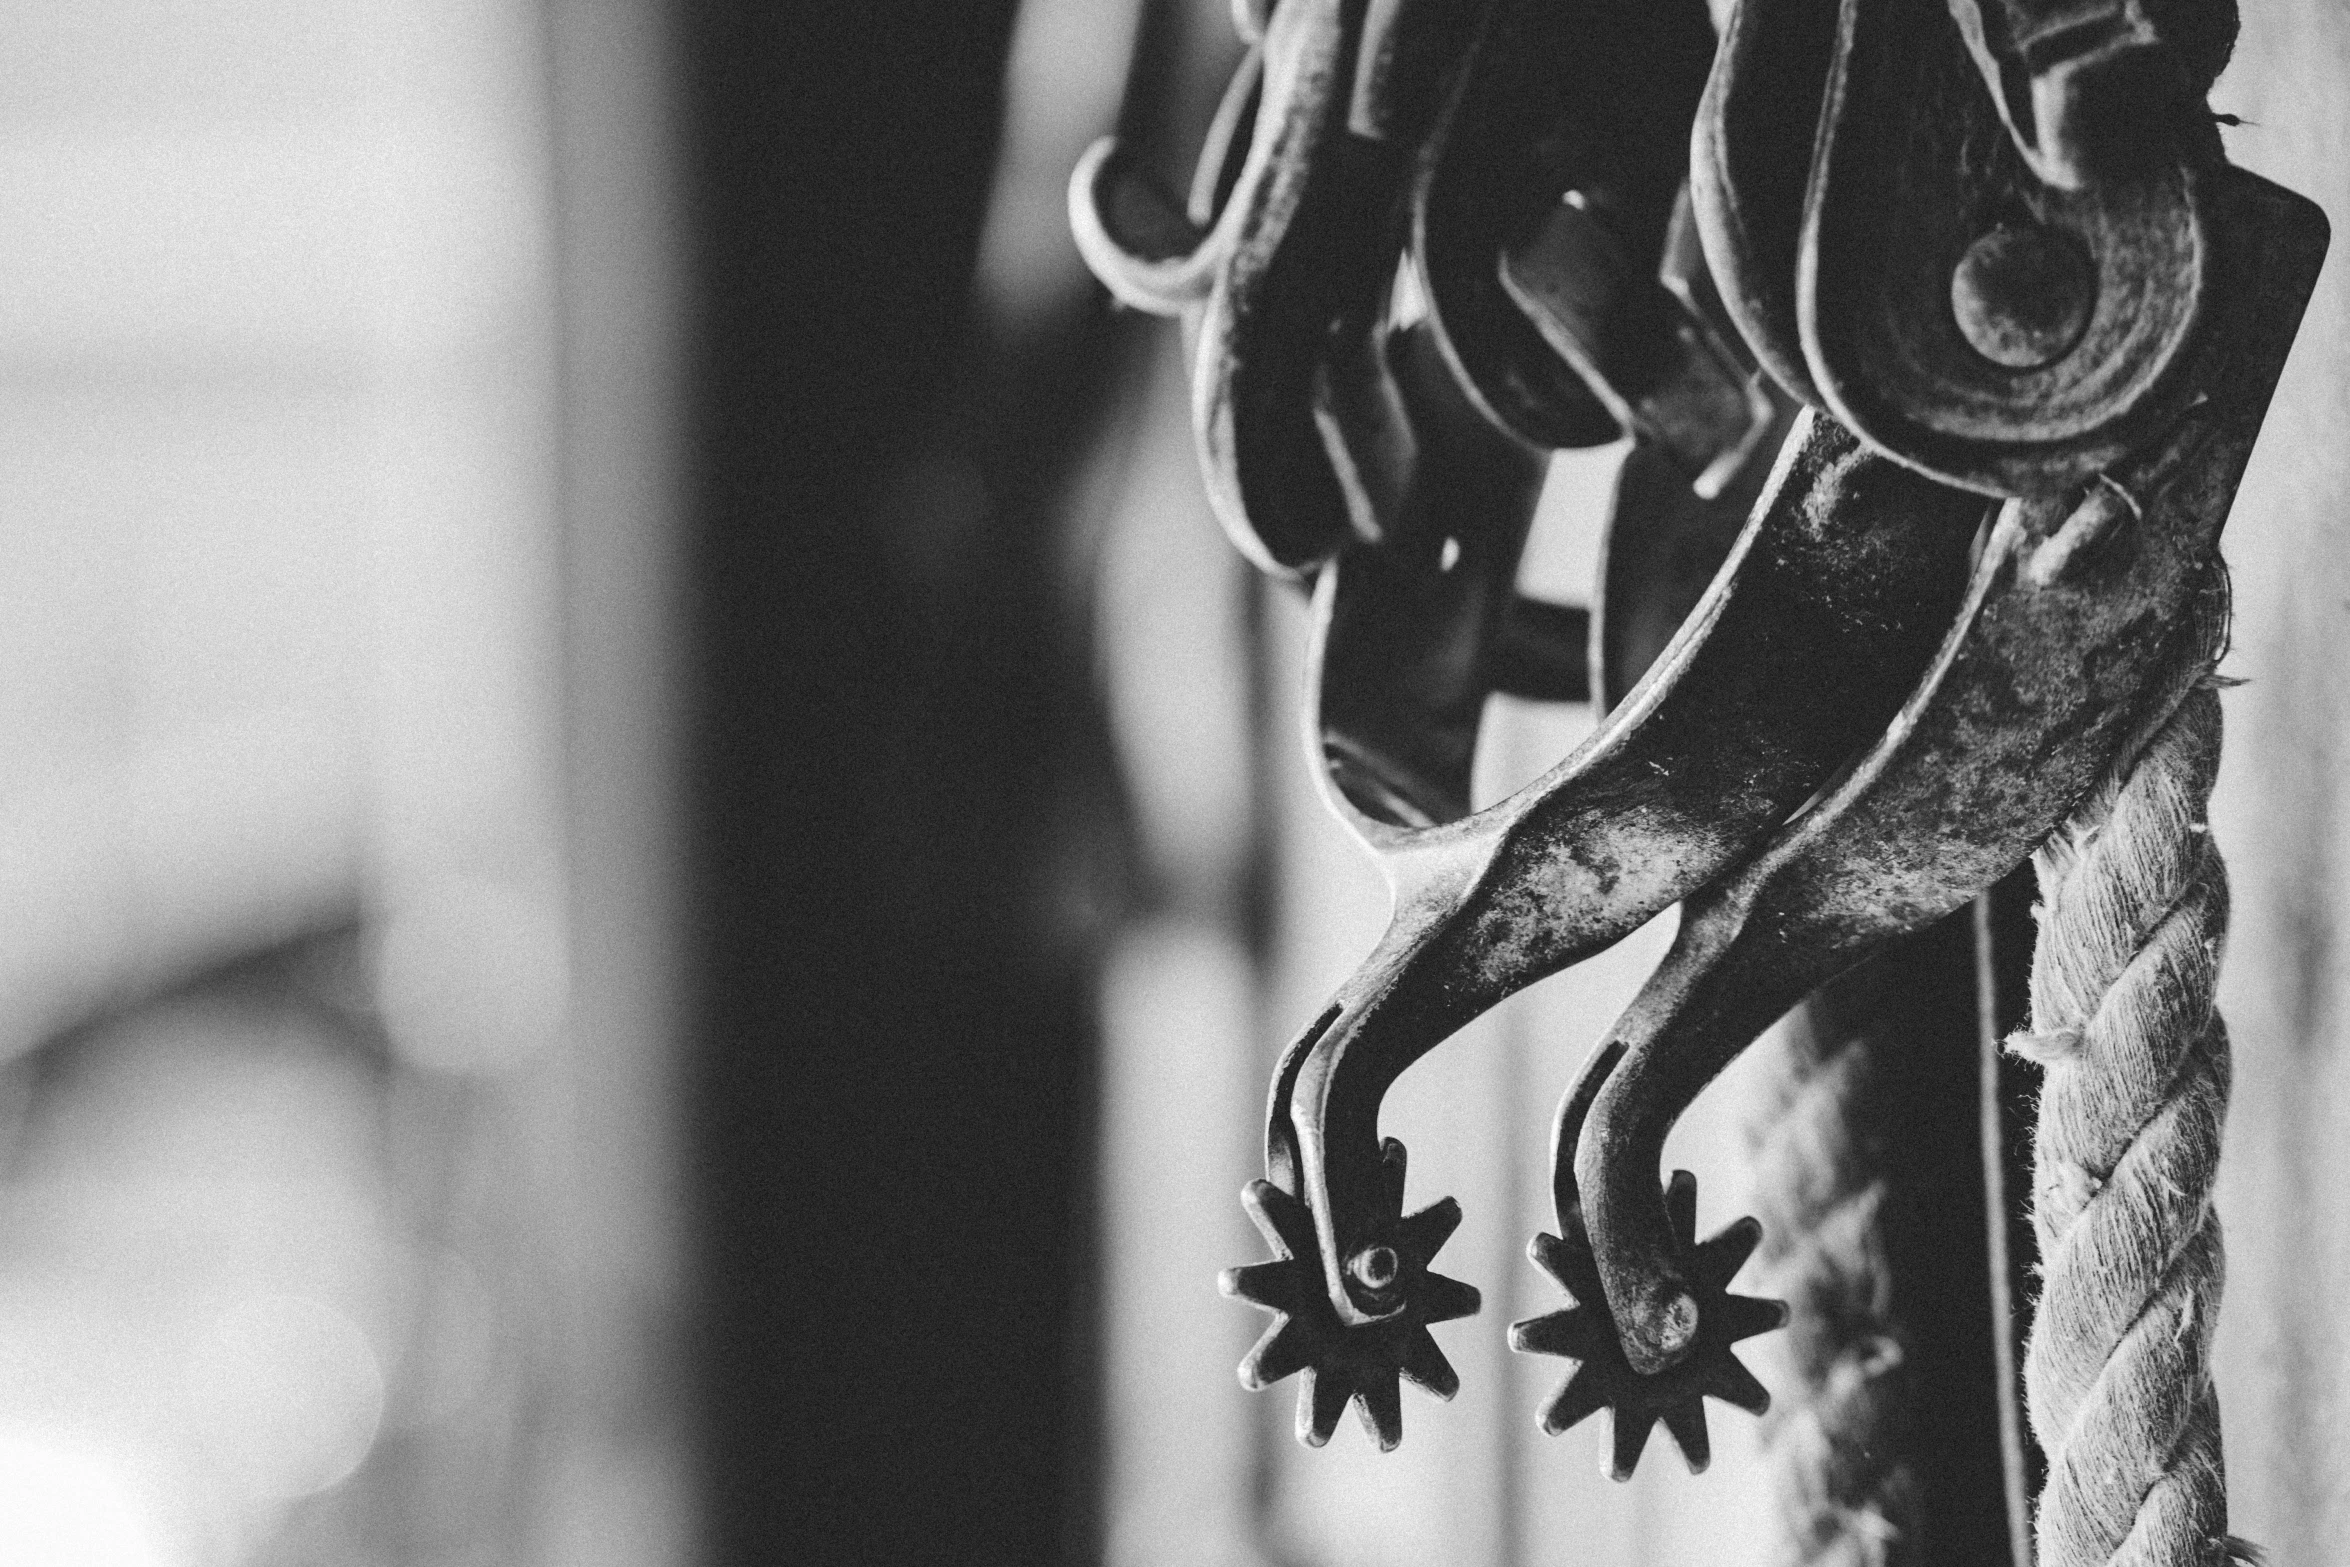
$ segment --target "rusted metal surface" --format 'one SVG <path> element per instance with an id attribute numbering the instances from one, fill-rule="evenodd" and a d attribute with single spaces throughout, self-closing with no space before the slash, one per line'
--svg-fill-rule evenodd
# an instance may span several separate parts
<path id="1" fill-rule="evenodd" d="M 1301 1435 L 1322 1441 L 1353 1387 L 1383 1443 L 1399 1438 L 1398 1373 L 1445 1392 L 1435 1351 L 1421 1342 L 1431 1294 L 1454 1301 L 1453 1287 L 1428 1271 L 1428 1235 L 1388 1188 L 1399 1144 L 1369 1140 L 1381 1098 L 1403 1068 L 1493 1001 L 1618 937 L 1720 868 L 1816 787 L 1839 756 L 1887 716 L 1953 603 L 1981 502 L 1937 488 L 1861 451 L 1830 424 L 1820 424 L 1780 465 L 1775 496 L 1737 543 L 1744 569 L 1723 577 L 1695 632 L 1610 730 L 1530 789 L 1483 813 L 1468 814 L 1468 766 L 1491 669 L 1479 656 L 1512 617 L 1510 587 L 1538 472 L 1507 460 L 1515 445 L 1470 416 L 1421 328 L 1397 338 L 1398 402 L 1418 420 L 1418 481 L 1379 549 L 1350 552 L 1325 573 L 1317 601 L 1316 739 L 1326 760 L 1327 796 L 1398 882 L 1396 925 L 1323 1022 L 1294 1046 L 1276 1087 L 1268 1135 L 1268 1185 L 1251 1206 L 1283 1252 L 1277 1274 L 1236 1269 L 1227 1287 L 1283 1314 L 1243 1372 L 1253 1386 L 1296 1370 L 1301 1345 L 1326 1349 L 1300 1399 Z M 1868 586 L 1822 620 L 1831 587 Z M 1645 513 L 1623 508 L 1616 531 L 1644 533 Z M 1700 555 L 1719 528 L 1693 527 Z"/>
<path id="2" fill-rule="evenodd" d="M 1318 1220 L 1330 1305 L 1341 1321 L 1365 1325 L 1398 1308 L 1393 1292 L 1367 1291 L 1347 1277 L 1350 1258 L 1381 1239 L 1361 1203 L 1381 1160 L 1376 1111 L 1387 1088 L 1413 1061 L 1501 998 L 1613 942 L 1725 870 L 1815 791 L 1839 762 L 1891 719 L 1952 611 L 1983 504 L 1866 453 L 1831 422 L 1814 418 L 1800 431 L 1730 561 L 1672 648 L 1586 745 L 1533 785 L 1486 811 L 1448 820 L 1405 817 L 1393 808 L 1402 789 L 1363 784 L 1364 731 L 1422 728 L 1423 715 L 1393 705 L 1409 684 L 1388 677 L 1400 652 L 1452 623 L 1421 608 L 1442 574 L 1385 549 L 1344 557 L 1327 572 L 1317 597 L 1316 734 L 1329 756 L 1328 799 L 1387 869 L 1397 900 L 1388 936 L 1336 997 L 1329 1017 L 1294 1044 L 1277 1081 L 1268 1134 L 1268 1175 L 1306 1197 Z"/>
<path id="3" fill-rule="evenodd" d="M 1309 735 L 1325 800 L 1387 873 L 1396 903 L 1386 936 L 1278 1065 L 1251 1209 L 1277 1257 L 1227 1274 L 1226 1288 L 1279 1316 L 1242 1370 L 1252 1387 L 1302 1372 L 1299 1434 L 1318 1444 L 1352 1399 L 1384 1447 L 1401 1439 L 1399 1377 L 1447 1394 L 1456 1380 L 1427 1328 L 1475 1309 L 1475 1292 L 1429 1266 L 1458 1218 L 1448 1203 L 1404 1215 L 1401 1145 L 1379 1134 L 1380 1101 L 1409 1064 L 1500 1000 L 1685 902 L 1676 946 L 1561 1107 L 1552 1175 L 1559 1229 L 1538 1255 L 1575 1304 L 1520 1328 L 1521 1345 L 1584 1361 L 1544 1423 L 1615 1409 L 1621 1471 L 1657 1419 L 1702 1463 L 1702 1394 L 1759 1402 L 1729 1346 L 1777 1315 L 1727 1288 L 1754 1239 L 1744 1224 L 1697 1242 L 1692 1188 L 1658 1183 L 1663 1134 L 1719 1069 L 1812 987 L 1980 894 L 2029 854 L 2160 701 L 2327 238 L 2313 206 L 2224 164 L 2199 108 L 2224 5 L 2148 20 L 2134 0 L 2092 4 L 2088 32 L 2064 32 L 2042 0 L 1744 0 L 1716 52 L 1694 0 L 1554 6 L 1530 0 L 1289 0 L 1242 19 L 1262 40 L 1217 121 L 1186 211 L 1149 191 L 1106 143 L 1081 166 L 1071 194 L 1081 243 L 1121 299 L 1185 317 L 1195 357 L 1194 422 L 1218 515 L 1252 561 L 1315 585 Z M 1521 599 L 1514 581 L 1548 450 L 1633 436 L 1591 613 Z M 1532 785 L 1480 812 L 1468 795 L 1480 716 L 1493 691 L 1588 692 L 1611 711 L 1592 739 Z M 2109 128 L 2133 108 L 2163 129 L 2142 156 L 2119 158 Z"/>
<path id="4" fill-rule="evenodd" d="M 1577 1184 L 1606 1293 L 1634 1367 L 1661 1372 L 1688 1353 L 1691 1290 L 1655 1180 L 1664 1134 L 1695 1093 L 1787 1007 L 1887 937 L 1934 920 L 1998 880 L 2052 830 L 2147 714 L 2162 711 L 2163 681 L 2200 665 L 2176 645 L 2194 596 L 2211 588 L 2215 543 L 2326 247 L 2326 222 L 2313 205 L 2247 173 L 2214 174 L 2224 284 L 2205 399 L 2160 442 L 2113 476 L 2143 514 L 2127 533 L 2052 582 L 2037 583 L 2028 568 L 2072 508 L 2063 504 L 2011 502 L 1986 542 L 1966 604 L 1927 677 L 1855 771 L 1740 872 L 1690 899 L 1673 951 L 1601 1049 L 1623 1055 L 1607 1073 L 1575 1150 Z"/>
<path id="5" fill-rule="evenodd" d="M 1352 1388 L 1383 1445 L 1400 1439 L 1399 1374 L 1442 1389 L 1423 1330 L 1430 1290 L 1452 1299 L 1386 1188 L 1397 1149 L 1375 1135 L 1379 1102 L 1400 1071 L 1494 1001 L 1615 940 L 1730 865 L 1889 717 L 1951 609 L 1983 505 L 1862 452 L 1833 424 L 1815 423 L 1790 454 L 1691 628 L 1601 736 L 1531 789 L 1483 814 L 1468 816 L 1468 768 L 1492 664 L 1540 468 L 1481 400 L 1439 303 L 1426 318 L 1322 367 L 1316 407 L 1327 451 L 1371 525 L 1323 572 L 1317 595 L 1314 739 L 1326 761 L 1328 799 L 1390 871 L 1399 904 L 1390 932 L 1319 1024 L 1293 1045 L 1276 1080 L 1267 1134 L 1267 1187 L 1254 1207 L 1284 1252 L 1275 1275 L 1236 1270 L 1227 1287 L 1281 1313 L 1243 1373 L 1253 1385 L 1302 1368 L 1301 1434 L 1322 1440 Z M 1678 476 L 1620 491 L 1621 563 L 1674 561 L 1654 543 L 1695 534 L 1700 559 L 1755 485 L 1749 460 L 1774 411 L 1725 349 L 1709 347 L 1714 374 L 1674 374 L 1714 338 L 1681 300 L 1704 292 L 1684 275 L 1676 292 L 1651 276 L 1635 297 L 1654 302 L 1655 349 L 1559 356 L 1593 397 L 1623 414 L 1647 453 L 1638 470 Z M 1619 286 L 1623 253 L 1611 236 L 1602 258 L 1521 252 L 1506 302 L 1539 319 L 1583 266 Z M 1644 578 L 1618 567 L 1612 603 L 1628 616 L 1687 591 L 1689 570 Z M 1423 249 L 1416 257 L 1431 300 L 1442 301 L 1447 262 Z M 1670 193 L 1655 208 L 1654 258 L 1665 252 Z M 1313 1253 L 1293 1252 L 1297 1214 L 1312 1218 Z M 1576 325 L 1610 326 L 1595 309 Z"/>

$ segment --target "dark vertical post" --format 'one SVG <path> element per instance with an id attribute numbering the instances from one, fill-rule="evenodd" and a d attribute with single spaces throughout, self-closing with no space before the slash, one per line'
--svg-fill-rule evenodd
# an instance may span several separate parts
<path id="1" fill-rule="evenodd" d="M 1827 1266 L 1817 1267 L 1800 1335 L 1831 1346 L 1882 1331 L 1898 1342 L 1899 1358 L 1884 1365 L 1867 1428 L 1830 1431 L 1838 1442 L 1864 1444 L 1851 1454 L 1855 1475 L 1896 1498 L 1898 1536 L 1885 1559 L 1902 1567 L 2029 1567 L 2029 1534 L 2018 1527 L 2030 1477 L 2014 1376 L 2021 1281 L 2030 1264 L 2029 1234 L 2013 1238 L 2019 1173 L 2015 1153 L 2014 1080 L 1999 1046 L 2018 1018 L 2028 969 L 2030 868 L 2025 866 L 1968 908 L 1889 944 L 1806 1001 L 1806 1033 L 1839 1058 L 1847 1144 L 1814 1166 L 1833 1165 L 1842 1190 L 1855 1195 L 1873 1186 L 1879 1194 L 1869 1241 L 1881 1259 L 1858 1275 L 1885 1281 L 1882 1299 Z M 1835 1313 L 1858 1307 L 1863 1320 L 1842 1323 Z"/>
<path id="2" fill-rule="evenodd" d="M 954 462 L 922 464 L 970 346 L 969 282 L 997 127 L 1010 0 L 820 6 L 701 0 L 682 12 L 684 139 L 691 221 L 689 637 L 695 1164 L 709 1553 L 717 1563 L 1040 1563 L 1062 1557 L 1073 1511 L 1071 1375 L 1090 1004 L 1081 966 L 1051 946 L 1035 867 L 1051 834 L 1052 774 L 1072 712 L 1059 647 L 1029 557 L 986 524 L 987 495 Z"/>
<path id="3" fill-rule="evenodd" d="M 1883 1126 L 1889 1196 L 1884 1220 L 1896 1315 L 1905 1333 L 1921 1531 L 1920 1549 L 1902 1559 L 1924 1567 L 1979 1567 L 2008 1560 L 2011 1535 L 2000 1423 L 2001 1390 L 1996 1313 L 1984 1163 L 1981 991 L 1975 912 L 1971 906 L 1890 947 L 1866 967 L 1883 1009 L 1873 1030 L 1885 1051 Z"/>

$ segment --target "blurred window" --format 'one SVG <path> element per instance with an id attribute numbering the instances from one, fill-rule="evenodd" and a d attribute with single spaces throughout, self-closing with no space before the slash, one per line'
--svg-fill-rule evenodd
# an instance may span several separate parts
<path id="1" fill-rule="evenodd" d="M 547 11 L 527 0 L 415 0 L 186 6 L 156 0 L 14 7 L 0 78 L 0 528 L 0 1506 L 0 1558 L 32 1567 L 198 1567 L 218 1563 L 655 1562 L 680 1549 L 666 1352 L 671 1281 L 660 1145 L 658 976 L 627 948 L 583 982 L 599 1004 L 581 1025 L 578 942 L 612 945 L 612 923 L 575 917 L 658 799 L 594 797 L 619 827 L 583 865 L 565 764 L 582 760 L 565 691 L 566 650 L 563 398 Z"/>

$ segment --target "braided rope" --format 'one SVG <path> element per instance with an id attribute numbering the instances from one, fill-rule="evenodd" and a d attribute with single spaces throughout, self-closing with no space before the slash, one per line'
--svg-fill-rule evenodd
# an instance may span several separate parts
<path id="1" fill-rule="evenodd" d="M 2031 1027 L 2008 1044 L 2045 1068 L 2035 1140 L 2033 1209 L 2044 1282 L 2024 1369 L 2029 1417 L 2050 1465 L 2036 1520 L 2038 1567 L 2210 1567 L 2251 1556 L 2229 1536 L 2217 1405 L 2208 1360 L 2224 1274 L 2220 1227 L 2212 1201 L 2230 1073 L 2228 1039 L 2213 998 L 2229 903 L 2223 862 L 2209 835 L 2205 814 L 2220 754 L 2221 712 L 2210 665 L 2225 638 L 2225 583 L 2216 581 L 2201 609 L 2195 682 L 2134 757 L 2125 755 L 2034 859 L 2041 895 L 2031 988 Z"/>
<path id="2" fill-rule="evenodd" d="M 1881 1065 L 1868 1032 L 1833 1028 L 1815 1007 L 1781 1030 L 1777 1099 L 1754 1124 L 1756 1199 L 1765 1240 L 1757 1259 L 1767 1291 L 1786 1296 L 1793 1311 L 1784 1347 L 1794 1377 L 1774 1379 L 1774 1402 L 1763 1429 L 1779 1505 L 1774 1560 L 1788 1567 L 1887 1567 L 1914 1530 L 1917 1490 L 1906 1461 L 1908 1396 L 1902 1344 L 1893 1317 L 1892 1274 L 1879 1219 L 1889 1193 L 1878 1136 Z"/>

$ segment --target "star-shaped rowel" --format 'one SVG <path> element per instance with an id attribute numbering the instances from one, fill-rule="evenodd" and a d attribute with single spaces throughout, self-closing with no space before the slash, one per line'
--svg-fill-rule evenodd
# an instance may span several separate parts
<path id="1" fill-rule="evenodd" d="M 1758 1415 L 1768 1408 L 1769 1394 L 1730 1350 L 1734 1342 L 1785 1324 L 1785 1303 L 1728 1293 L 1727 1286 L 1761 1239 L 1760 1225 L 1747 1217 L 1728 1226 L 1701 1245 L 1695 1244 L 1696 1182 L 1687 1171 L 1676 1171 L 1665 1191 L 1677 1258 L 1698 1299 L 1698 1332 L 1686 1358 L 1661 1373 L 1644 1376 L 1628 1364 L 1600 1280 L 1589 1239 L 1578 1215 L 1567 1224 L 1568 1237 L 1538 1234 L 1529 1245 L 1529 1257 L 1563 1287 L 1573 1303 L 1566 1309 L 1515 1323 L 1510 1330 L 1511 1347 L 1519 1352 L 1561 1355 L 1580 1364 L 1543 1410 L 1540 1423 L 1549 1434 L 1561 1433 L 1603 1407 L 1612 1409 L 1613 1440 L 1609 1474 L 1620 1481 L 1631 1477 L 1655 1422 L 1664 1422 L 1694 1473 L 1710 1462 L 1710 1442 L 1702 1398 L 1708 1394 Z"/>
<path id="2" fill-rule="evenodd" d="M 1428 1331 L 1430 1324 L 1476 1314 L 1481 1302 L 1476 1288 L 1429 1270 L 1428 1263 L 1461 1222 L 1458 1204 L 1449 1197 L 1406 1218 L 1401 1215 L 1405 1168 L 1404 1146 L 1391 1138 L 1384 1143 L 1379 1240 L 1358 1252 L 1359 1277 L 1381 1298 L 1401 1302 L 1395 1314 L 1366 1325 L 1343 1325 L 1329 1299 L 1311 1214 L 1303 1200 L 1262 1179 L 1251 1182 L 1242 1195 L 1245 1208 L 1276 1254 L 1275 1260 L 1225 1270 L 1218 1282 L 1223 1292 L 1278 1314 L 1238 1369 L 1242 1385 L 1256 1391 L 1302 1371 L 1296 1428 L 1300 1441 L 1316 1448 L 1328 1442 L 1349 1399 L 1358 1400 L 1365 1427 L 1383 1452 L 1396 1448 L 1402 1437 L 1399 1377 L 1407 1377 L 1440 1398 L 1451 1399 L 1460 1379 Z"/>

